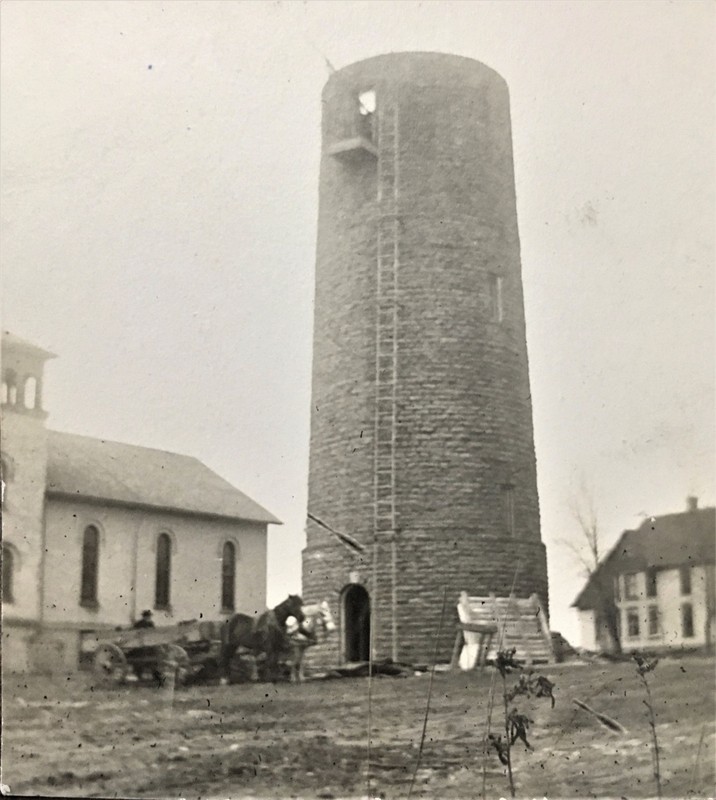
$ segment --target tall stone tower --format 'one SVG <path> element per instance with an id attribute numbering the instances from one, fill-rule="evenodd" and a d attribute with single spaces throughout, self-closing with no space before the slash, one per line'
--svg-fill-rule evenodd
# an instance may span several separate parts
<path id="1" fill-rule="evenodd" d="M 365 659 L 369 654 L 403 660 L 426 660 L 433 651 L 445 590 L 449 604 L 441 652 L 449 652 L 458 593 L 507 595 L 514 584 L 518 597 L 538 593 L 546 607 L 548 596 L 545 548 L 541 541 L 514 179 L 508 89 L 503 79 L 485 65 L 467 58 L 431 53 L 400 53 L 371 58 L 335 72 L 324 89 L 317 254 L 307 546 L 303 554 L 303 591 L 306 601 L 329 599 L 340 621 L 338 637 L 316 654 L 326 662 Z M 350 547 L 327 528 L 350 535 L 363 549 Z"/>

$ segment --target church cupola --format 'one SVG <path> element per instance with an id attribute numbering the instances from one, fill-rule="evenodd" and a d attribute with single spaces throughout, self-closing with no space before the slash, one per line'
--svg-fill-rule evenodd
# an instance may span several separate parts
<path id="1" fill-rule="evenodd" d="M 43 371 L 45 362 L 55 356 L 51 353 L 28 342 L 4 330 L 2 337 L 2 389 L 1 400 L 3 413 L 13 411 L 42 418 L 47 415 L 42 406 Z"/>

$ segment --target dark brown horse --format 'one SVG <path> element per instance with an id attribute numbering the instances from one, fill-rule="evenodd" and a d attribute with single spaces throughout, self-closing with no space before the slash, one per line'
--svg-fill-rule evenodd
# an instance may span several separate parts
<path id="1" fill-rule="evenodd" d="M 226 622 L 222 630 L 221 671 L 224 679 L 229 680 L 231 662 L 238 648 L 244 647 L 252 651 L 255 656 L 265 654 L 266 673 L 269 680 L 276 680 L 278 675 L 280 656 L 287 649 L 288 641 L 286 622 L 289 617 L 293 617 L 301 624 L 306 619 L 302 610 L 303 602 L 299 595 L 289 595 L 287 599 L 272 609 L 255 618 L 245 614 L 235 614 Z"/>

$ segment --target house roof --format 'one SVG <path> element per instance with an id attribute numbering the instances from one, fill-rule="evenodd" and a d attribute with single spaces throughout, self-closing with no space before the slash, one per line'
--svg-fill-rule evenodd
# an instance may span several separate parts
<path id="1" fill-rule="evenodd" d="M 265 523 L 281 524 L 278 519 L 195 458 L 165 451 L 48 430 L 48 462 L 46 491 L 48 496 L 75 497 L 119 505 L 152 508 L 199 515 Z"/>
<path id="2" fill-rule="evenodd" d="M 593 608 L 598 594 L 597 582 L 605 577 L 628 572 L 639 572 L 651 568 L 673 568 L 685 565 L 712 564 L 716 562 L 716 508 L 710 507 L 646 519 L 638 529 L 624 531 L 615 545 L 589 580 L 572 605 L 581 609 Z"/>

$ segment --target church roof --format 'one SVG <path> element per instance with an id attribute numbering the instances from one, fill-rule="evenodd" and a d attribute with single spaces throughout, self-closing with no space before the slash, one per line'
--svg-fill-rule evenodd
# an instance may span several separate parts
<path id="1" fill-rule="evenodd" d="M 692 565 L 713 564 L 716 560 L 716 508 L 707 507 L 645 519 L 637 530 L 626 530 L 589 580 L 572 605 L 581 609 L 593 608 L 596 601 L 600 579 L 628 572 L 640 572 L 649 569 L 661 569 Z"/>
<path id="2" fill-rule="evenodd" d="M 118 505 L 151 508 L 175 512 L 265 523 L 282 524 L 272 514 L 208 468 L 196 458 L 169 452 L 78 435 L 48 431 L 47 496 L 75 497 Z"/>

